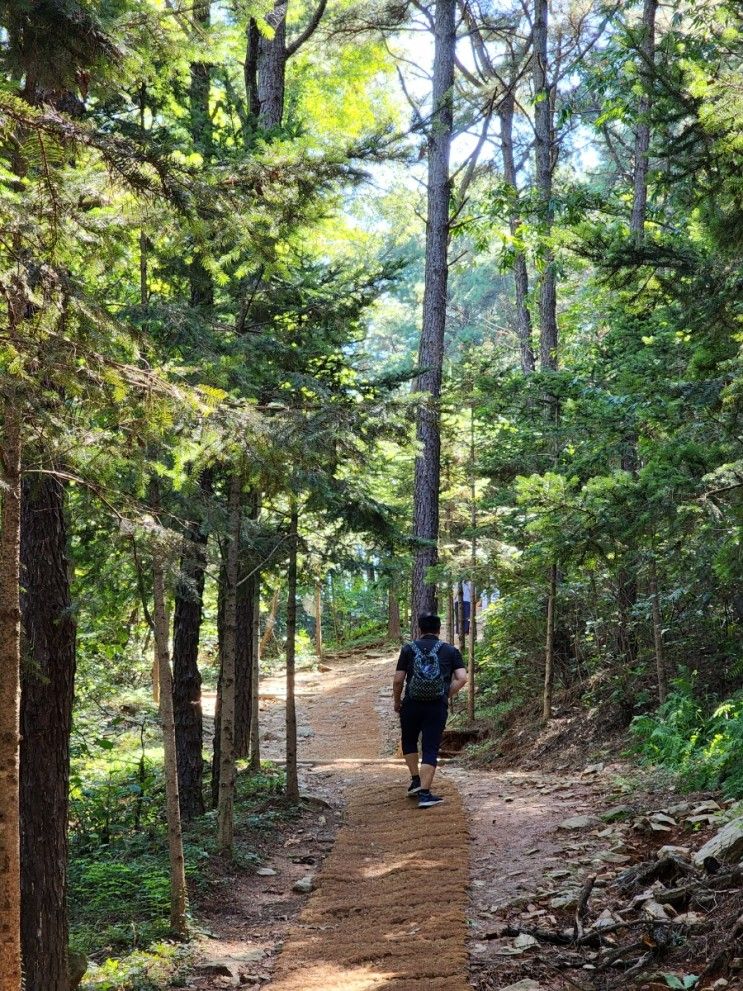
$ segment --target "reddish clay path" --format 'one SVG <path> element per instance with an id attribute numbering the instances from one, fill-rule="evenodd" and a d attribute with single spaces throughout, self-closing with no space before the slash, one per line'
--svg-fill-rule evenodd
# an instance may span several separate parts
<path id="1" fill-rule="evenodd" d="M 311 895 L 279 957 L 270 991 L 466 991 L 469 987 L 467 976 L 468 831 L 465 813 L 454 785 L 441 774 L 436 789 L 447 798 L 444 806 L 422 811 L 406 796 L 407 774 L 402 762 L 380 752 L 389 749 L 396 732 L 388 691 L 395 659 L 388 657 L 367 657 L 350 668 L 334 671 L 327 688 L 306 711 L 314 735 L 304 742 L 300 757 L 314 761 L 317 769 L 336 774 L 349 789 L 345 819 L 334 846 L 317 879 L 317 890 Z"/>

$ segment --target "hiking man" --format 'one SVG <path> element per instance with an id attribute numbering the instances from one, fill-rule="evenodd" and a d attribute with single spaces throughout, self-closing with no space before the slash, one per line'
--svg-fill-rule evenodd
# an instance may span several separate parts
<path id="1" fill-rule="evenodd" d="M 407 796 L 418 799 L 418 808 L 427 808 L 440 804 L 444 799 L 431 793 L 431 787 L 436 769 L 440 745 L 448 714 L 449 701 L 463 688 L 467 680 L 466 668 L 459 650 L 439 639 L 441 620 L 437 615 L 425 614 L 418 617 L 419 638 L 402 647 L 393 681 L 394 709 L 400 714 L 402 751 L 412 777 Z M 422 736 L 420 769 L 419 764 L 418 740 Z"/>

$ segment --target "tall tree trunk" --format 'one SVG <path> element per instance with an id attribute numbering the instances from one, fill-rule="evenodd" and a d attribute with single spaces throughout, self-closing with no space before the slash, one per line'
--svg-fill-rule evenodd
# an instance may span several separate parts
<path id="1" fill-rule="evenodd" d="M 454 599 L 453 586 L 450 584 L 447 585 L 447 628 L 448 640 L 453 646 L 455 643 L 456 636 L 455 632 L 454 609 Z"/>
<path id="2" fill-rule="evenodd" d="M 552 704 L 554 681 L 554 654 L 556 603 L 558 570 L 556 562 L 550 568 L 548 582 L 548 595 L 546 629 L 545 664 L 543 699 L 543 722 L 548 722 L 552 716 Z"/>
<path id="3" fill-rule="evenodd" d="M 237 595 L 236 687 L 235 734 L 235 756 L 242 758 L 247 757 L 250 751 L 251 723 L 253 704 L 252 678 L 255 665 L 254 655 L 257 642 L 255 627 L 256 601 L 260 594 L 260 578 L 257 570 L 259 562 L 257 554 L 252 549 L 240 552 L 242 565 Z M 251 521 L 256 525 L 260 514 L 260 494 L 253 488 L 247 498 Z"/>
<path id="4" fill-rule="evenodd" d="M 209 63 L 198 61 L 190 63 L 189 113 L 191 138 L 196 149 L 207 162 L 214 153 L 213 132 L 210 104 L 211 78 L 211 67 Z M 202 249 L 196 246 L 193 259 L 189 264 L 190 306 L 210 309 L 214 304 L 214 286 L 212 276 L 205 264 Z M 202 43 L 210 25 L 210 0 L 196 0 L 193 9 L 193 32 L 194 40 Z"/>
<path id="5" fill-rule="evenodd" d="M 438 561 L 439 503 L 441 447 L 439 402 L 441 393 L 448 278 L 448 244 L 450 229 L 451 182 L 449 172 L 450 149 L 453 126 L 453 104 L 456 0 L 435 0 L 435 48 L 432 97 L 433 108 L 428 135 L 428 181 L 425 279 L 422 327 L 418 363 L 422 371 L 416 382 L 416 390 L 421 393 L 417 416 L 417 440 L 419 447 L 415 465 L 413 536 L 423 544 L 415 549 L 413 565 L 411 611 L 411 628 L 415 636 L 418 614 L 436 612 L 436 587 L 426 582 L 427 571 Z"/>
<path id="6" fill-rule="evenodd" d="M 181 816 L 187 820 L 202 814 L 205 810 L 203 795 L 203 726 L 201 702 L 201 677 L 198 662 L 206 566 L 206 552 L 208 536 L 203 524 L 191 523 L 188 528 L 185 547 L 182 555 L 179 579 L 176 587 L 173 629 L 173 697 Z M 212 492 L 212 474 L 204 471 L 200 480 L 201 493 L 206 499 Z"/>
<path id="7" fill-rule="evenodd" d="M 223 545 L 217 601 L 217 621 L 218 653 L 219 661 L 213 732 L 213 741 L 211 771 L 211 807 L 217 810 L 219 802 L 220 761 L 221 731 L 221 722 L 223 671 L 223 659 L 225 646 L 224 627 L 225 611 L 226 565 L 224 549 Z"/>
<path id="8" fill-rule="evenodd" d="M 639 102 L 638 111 L 638 122 L 635 133 L 633 197 L 633 204 L 630 227 L 635 242 L 639 247 L 644 239 L 644 227 L 647 209 L 647 180 L 649 163 L 650 127 L 648 116 L 651 106 L 650 88 L 652 80 L 655 58 L 655 29 L 658 0 L 644 0 L 639 65 L 639 74 L 644 86 L 644 92 Z"/>
<path id="9" fill-rule="evenodd" d="M 224 600 L 224 642 L 221 660 L 221 693 L 219 769 L 218 816 L 217 842 L 219 851 L 231 857 L 234 843 L 234 805 L 236 772 L 235 761 L 236 655 L 237 621 L 237 585 L 238 579 L 241 519 L 241 499 L 242 475 L 237 470 L 230 476 L 227 508 L 228 536 Z"/>
<path id="10" fill-rule="evenodd" d="M 292 500 L 290 511 L 290 528 L 288 582 L 286 661 L 286 793 L 289 801 L 299 803 L 299 791 L 297 761 L 297 732 L 295 686 L 295 662 L 297 609 L 296 605 L 297 587 L 298 523 L 298 513 L 296 501 Z"/>
<path id="11" fill-rule="evenodd" d="M 179 802 L 172 677 L 169 652 L 169 620 L 167 615 L 164 564 L 159 547 L 153 550 L 153 614 L 155 649 L 158 662 L 159 681 L 161 686 L 159 712 L 164 744 L 164 764 L 171 895 L 170 923 L 173 934 L 179 937 L 187 937 L 187 894 Z"/>
<path id="12" fill-rule="evenodd" d="M 261 763 L 260 748 L 260 713 L 259 709 L 260 663 L 260 574 L 256 574 L 257 591 L 253 599 L 253 617 L 252 636 L 253 640 L 251 682 L 250 757 L 249 771 L 256 773 L 260 770 Z"/>
<path id="13" fill-rule="evenodd" d="M 318 660 L 322 661 L 323 657 L 323 642 L 322 619 L 322 584 L 316 581 L 315 588 L 315 643 L 316 653 Z"/>
<path id="14" fill-rule="evenodd" d="M 514 259 L 513 269 L 514 277 L 517 333 L 522 371 L 527 374 L 535 371 L 535 359 L 532 342 L 532 327 L 531 316 L 528 304 L 529 280 L 526 258 L 523 251 L 517 250 Z M 514 156 L 513 139 L 513 123 L 515 104 L 514 92 L 509 89 L 501 102 L 499 111 L 504 180 L 511 190 L 512 204 L 509 209 L 509 226 L 512 237 L 517 238 L 522 221 L 520 213 L 519 194 Z"/>
<path id="15" fill-rule="evenodd" d="M 69 783 L 69 754 L 76 657 L 76 630 L 72 612 L 63 485 L 51 475 L 36 475 L 25 479 L 22 487 L 21 542 L 22 675 L 20 773 L 21 899 L 22 956 L 26 991 L 68 991 L 67 839 Z"/>
<path id="16" fill-rule="evenodd" d="M 475 716 L 475 659 L 477 636 L 477 585 L 476 578 L 477 556 L 477 500 L 475 470 L 475 453 L 476 455 L 474 405 L 470 406 L 470 475 L 471 526 L 472 530 L 471 543 L 471 581 L 470 630 L 468 668 L 468 718 L 470 722 L 474 722 Z"/>
<path id="17" fill-rule="evenodd" d="M 285 78 L 287 58 L 286 35 L 287 0 L 275 0 L 274 8 L 265 18 L 275 33 L 270 38 L 261 33 L 252 18 L 248 25 L 247 48 L 245 67 L 246 94 L 250 111 L 257 119 L 260 126 L 266 129 L 280 127 L 283 118 L 285 95 Z"/>
<path id="18" fill-rule="evenodd" d="M 649 589 L 651 601 L 654 646 L 659 704 L 663 704 L 666 700 L 668 691 L 668 682 L 663 642 L 663 636 L 662 615 L 658 585 L 657 568 L 654 554 L 650 561 Z"/>
<path id="19" fill-rule="evenodd" d="M 2 530 L 0 534 L 0 698 L 3 702 L 0 706 L 0 991 L 21 991 L 22 982 L 21 959 L 21 905 L 19 807 L 20 631 L 20 605 L 19 601 L 20 569 L 21 484 L 20 480 L 21 436 L 20 418 L 15 397 L 5 400 L 1 467 L 3 476 L 2 503 Z"/>
<path id="20" fill-rule="evenodd" d="M 401 632 L 400 609 L 396 590 L 391 583 L 388 592 L 388 637 L 391 642 L 399 642 L 401 638 Z"/>
<path id="21" fill-rule="evenodd" d="M 539 304 L 540 322 L 540 367 L 543 371 L 557 369 L 558 330 L 556 312 L 556 277 L 554 251 L 550 243 L 554 216 L 552 181 L 555 162 L 554 119 L 554 94 L 549 81 L 548 64 L 548 30 L 549 0 L 535 0 L 534 13 L 534 29 L 533 86 L 536 103 L 535 108 L 535 162 L 536 186 L 539 202 L 539 215 L 544 245 Z"/>

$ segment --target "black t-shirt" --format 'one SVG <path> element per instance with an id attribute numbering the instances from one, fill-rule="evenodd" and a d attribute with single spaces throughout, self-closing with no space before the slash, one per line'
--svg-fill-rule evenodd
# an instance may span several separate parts
<path id="1" fill-rule="evenodd" d="M 454 670 L 466 668 L 460 652 L 457 648 L 446 642 L 442 642 L 438 654 L 439 665 L 444 681 L 447 696 L 450 687 Z M 406 684 L 410 679 L 413 670 L 414 654 L 411 644 L 405 644 L 400 653 L 396 670 L 406 672 Z M 424 654 L 429 653 L 434 644 L 440 641 L 433 633 L 419 638 L 416 642 Z"/>

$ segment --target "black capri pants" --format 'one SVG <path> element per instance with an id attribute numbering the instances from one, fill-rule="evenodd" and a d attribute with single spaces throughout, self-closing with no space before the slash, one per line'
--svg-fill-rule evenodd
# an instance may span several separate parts
<path id="1" fill-rule="evenodd" d="M 405 698 L 402 703 L 400 715 L 402 753 L 406 755 L 418 752 L 418 738 L 422 737 L 422 748 L 421 762 L 433 766 L 437 765 L 439 749 L 448 714 L 448 699 L 434 702 L 420 702 Z"/>

